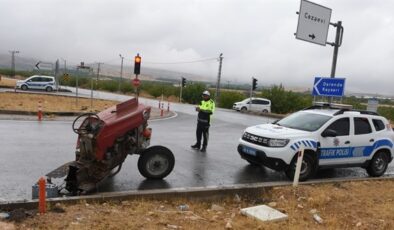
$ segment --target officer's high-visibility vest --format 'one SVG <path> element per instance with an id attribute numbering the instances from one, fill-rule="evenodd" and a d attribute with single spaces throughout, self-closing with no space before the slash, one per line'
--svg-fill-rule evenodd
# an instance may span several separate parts
<path id="1" fill-rule="evenodd" d="M 213 100 L 211 99 L 207 100 L 208 101 L 202 100 L 199 105 L 200 111 L 198 115 L 198 121 L 204 123 L 210 123 L 211 117 L 215 109 L 215 104 Z"/>

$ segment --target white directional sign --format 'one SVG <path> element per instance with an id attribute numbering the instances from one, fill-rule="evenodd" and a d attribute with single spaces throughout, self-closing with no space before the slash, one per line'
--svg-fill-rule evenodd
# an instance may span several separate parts
<path id="1" fill-rule="evenodd" d="M 325 46 L 327 39 L 328 31 L 331 15 L 332 10 L 326 7 L 305 0 L 301 0 L 297 30 L 296 34 L 296 38 L 302 40 L 306 41 Z"/>
<path id="2" fill-rule="evenodd" d="M 39 61 L 35 66 L 37 69 L 42 70 L 53 70 L 53 65 L 52 63 Z"/>

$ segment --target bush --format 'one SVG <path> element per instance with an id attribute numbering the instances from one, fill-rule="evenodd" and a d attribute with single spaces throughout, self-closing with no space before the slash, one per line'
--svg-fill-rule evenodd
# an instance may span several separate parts
<path id="1" fill-rule="evenodd" d="M 378 108 L 377 112 L 381 115 L 388 119 L 389 120 L 394 121 L 394 108 L 392 107 L 378 107 Z"/>
<path id="2" fill-rule="evenodd" d="M 269 89 L 265 89 L 261 92 L 260 96 L 271 100 L 271 111 L 274 113 L 285 114 L 297 111 L 304 108 L 311 106 L 312 102 L 312 97 L 309 95 L 299 93 L 295 93 L 291 91 L 285 91 L 284 87 L 281 85 L 278 86 L 276 85 Z"/>
<path id="3" fill-rule="evenodd" d="M 203 91 L 207 89 L 206 88 L 205 84 L 199 83 L 192 83 L 194 84 L 189 84 L 183 89 L 182 98 L 185 102 L 192 104 L 198 104 L 201 100 L 202 99 L 201 96 Z M 211 94 L 212 96 L 212 91 Z"/>
<path id="4" fill-rule="evenodd" d="M 226 91 L 222 91 L 219 100 L 219 105 L 222 109 L 223 108 L 231 109 L 234 103 L 237 102 L 241 101 L 246 98 L 245 97 L 242 93 L 238 92 Z"/>

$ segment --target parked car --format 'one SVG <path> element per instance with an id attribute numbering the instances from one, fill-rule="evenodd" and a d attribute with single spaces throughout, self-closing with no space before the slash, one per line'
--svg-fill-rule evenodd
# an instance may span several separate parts
<path id="1" fill-rule="evenodd" d="M 304 154 L 300 176 L 301 181 L 307 180 L 320 168 L 353 167 L 364 167 L 369 175 L 375 177 L 383 175 L 394 156 L 394 133 L 388 120 L 374 112 L 343 109 L 321 106 L 311 106 L 313 107 L 292 114 L 272 124 L 265 124 L 247 127 L 239 141 L 238 151 L 241 157 L 252 164 L 265 166 L 278 171 L 284 171 L 289 178 L 293 180 L 298 152 L 304 149 Z"/>
<path id="2" fill-rule="evenodd" d="M 253 98 L 248 98 L 240 102 L 237 102 L 233 104 L 233 109 L 239 111 L 243 112 L 248 111 L 248 110 L 257 112 L 270 113 L 271 111 L 271 101 L 267 99 L 263 98 L 257 98 L 251 97 Z"/>
<path id="3" fill-rule="evenodd" d="M 23 90 L 33 89 L 44 90 L 48 92 L 50 92 L 57 89 L 56 88 L 55 78 L 52 76 L 35 75 L 23 80 L 18 80 L 16 83 L 16 88 L 19 88 Z"/>

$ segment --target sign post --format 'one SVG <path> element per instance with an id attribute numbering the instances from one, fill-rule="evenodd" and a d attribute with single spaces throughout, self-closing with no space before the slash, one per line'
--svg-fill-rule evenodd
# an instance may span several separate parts
<path id="1" fill-rule="evenodd" d="M 296 13 L 299 14 L 299 18 L 297 27 L 297 31 L 295 34 L 296 38 L 302 40 L 317 44 L 324 46 L 327 44 L 334 46 L 334 50 L 330 77 L 335 79 L 336 64 L 337 62 L 338 50 L 342 43 L 344 29 L 341 21 L 334 23 L 330 22 L 332 9 L 317 4 L 306 0 L 301 0 L 300 11 Z M 334 43 L 327 42 L 327 38 L 329 25 L 336 27 L 336 37 Z M 328 98 L 330 104 L 332 101 L 332 97 Z"/>

